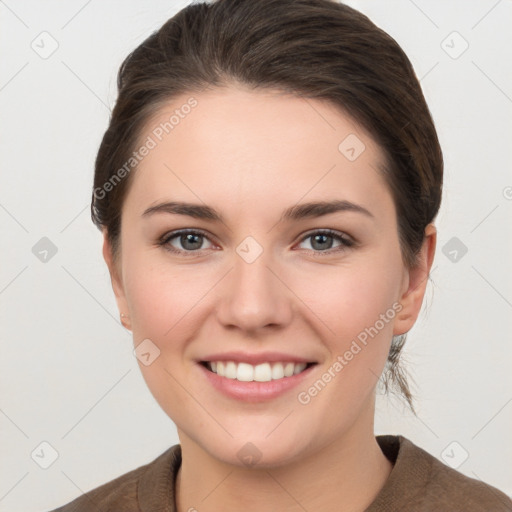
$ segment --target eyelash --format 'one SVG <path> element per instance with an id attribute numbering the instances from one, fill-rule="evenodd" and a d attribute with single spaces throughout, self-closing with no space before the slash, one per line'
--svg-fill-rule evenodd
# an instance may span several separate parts
<path id="1" fill-rule="evenodd" d="M 322 229 L 320 230 L 312 231 L 305 235 L 300 241 L 300 243 L 316 235 L 325 235 L 330 236 L 339 241 L 341 245 L 337 247 L 321 251 L 309 250 L 313 255 L 321 257 L 344 251 L 358 244 L 353 239 L 342 233 L 329 229 Z M 170 241 L 182 235 L 193 234 L 200 235 L 211 241 L 206 233 L 199 229 L 183 229 L 164 234 L 158 241 L 158 246 L 162 247 L 166 250 L 172 253 L 185 255 L 187 257 L 192 257 L 201 251 L 199 250 L 189 251 L 176 249 L 170 245 Z"/>

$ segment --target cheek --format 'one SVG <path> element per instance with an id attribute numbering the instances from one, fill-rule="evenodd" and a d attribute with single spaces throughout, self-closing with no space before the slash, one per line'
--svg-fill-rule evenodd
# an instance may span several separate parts
<path id="1" fill-rule="evenodd" d="M 322 373 L 315 376 L 300 389 L 297 399 L 306 412 L 318 411 L 310 418 L 318 418 L 318 429 L 321 422 L 331 425 L 341 422 L 350 423 L 369 399 L 387 360 L 392 338 L 394 320 L 401 307 L 397 301 L 401 268 L 393 257 L 387 257 L 386 253 L 381 253 L 373 262 L 366 258 L 363 266 L 339 267 L 326 278 L 309 280 L 307 287 L 303 287 L 301 293 L 315 301 L 308 301 L 308 305 L 329 329 L 321 332 L 327 332 L 324 342 L 331 356 L 322 369 Z M 342 416 L 325 416 L 324 412 L 331 410 L 343 411 Z"/>
<path id="2" fill-rule="evenodd" d="M 313 402 L 320 412 L 335 402 L 347 415 L 355 414 L 372 392 L 385 365 L 392 340 L 394 320 L 401 307 L 398 301 L 402 268 L 394 250 L 389 248 L 354 260 L 352 265 L 343 265 L 319 279 L 307 280 L 308 285 L 301 293 L 312 300 L 308 304 L 311 308 L 329 328 L 325 343 L 330 353 L 330 361 L 326 362 L 322 375 L 316 377 L 301 390 L 305 393 L 297 398 L 301 404 Z M 330 389 L 323 393 L 324 386 Z M 318 377 L 323 381 L 318 383 Z M 349 421 L 348 415 L 345 420 Z"/>
<path id="3" fill-rule="evenodd" d="M 218 273 L 203 266 L 173 264 L 166 260 L 165 256 L 133 251 L 125 259 L 125 290 L 129 304 L 135 344 L 149 337 L 159 348 L 164 357 L 170 353 L 176 353 L 182 348 L 197 326 L 194 320 L 201 311 L 201 301 L 218 279 Z"/>
<path id="4" fill-rule="evenodd" d="M 163 276 L 150 268 L 138 273 L 135 267 L 128 267 L 134 270 L 133 274 L 126 277 L 126 292 L 131 306 L 132 324 L 135 342 L 140 338 L 151 338 L 157 345 L 167 331 L 171 329 L 181 314 L 179 297 L 180 293 L 175 281 L 174 286 L 169 286 Z M 168 304 L 172 304 L 176 307 L 170 308 Z"/>
<path id="5" fill-rule="evenodd" d="M 298 276 L 295 288 L 301 290 L 297 293 L 327 328 L 331 338 L 335 339 L 332 349 L 342 350 L 347 342 L 358 337 L 364 338 L 364 333 L 371 329 L 372 337 L 376 336 L 374 326 L 379 332 L 379 336 L 386 337 L 392 332 L 394 319 L 400 306 L 398 302 L 400 285 L 401 268 L 391 251 L 383 251 L 358 259 L 354 258 L 351 262 L 337 267 L 329 267 L 317 272 L 306 279 L 302 276 Z"/>
<path id="6" fill-rule="evenodd" d="M 148 339 L 157 348 L 151 348 L 157 356 L 148 366 L 139 361 L 139 367 L 146 383 L 151 392 L 164 411 L 168 412 L 176 423 L 180 424 L 192 415 L 197 415 L 196 405 L 183 390 L 183 384 L 187 382 L 187 372 L 190 368 L 190 361 L 186 361 L 186 350 L 189 343 L 197 333 L 197 314 L 201 311 L 198 305 L 208 288 L 204 275 L 192 277 L 192 266 L 188 266 L 189 272 L 184 272 L 182 267 L 157 261 L 161 258 L 150 257 L 141 250 L 138 254 L 134 251 L 125 260 L 125 289 L 130 309 L 134 346 Z"/>

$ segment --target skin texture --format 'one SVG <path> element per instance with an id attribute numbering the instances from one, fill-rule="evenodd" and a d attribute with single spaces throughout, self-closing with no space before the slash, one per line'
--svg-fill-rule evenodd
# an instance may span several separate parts
<path id="1" fill-rule="evenodd" d="M 133 332 L 135 345 L 148 338 L 161 352 L 149 367 L 138 362 L 151 393 L 177 426 L 184 459 L 177 480 L 178 511 L 196 508 L 199 512 L 219 510 L 338 510 L 341 501 L 348 510 L 365 510 L 389 477 L 391 466 L 378 447 L 373 430 L 376 385 L 386 361 L 392 337 L 410 330 L 419 314 L 436 246 L 436 227 L 428 225 L 417 266 L 408 270 L 401 259 L 394 202 L 378 166 L 384 161 L 382 152 L 369 135 L 349 117 L 327 102 L 296 97 L 275 91 L 253 91 L 235 85 L 196 93 L 197 106 L 140 162 L 123 206 L 120 257 L 114 262 L 105 236 L 104 253 L 124 325 Z M 301 356 L 317 363 L 304 383 L 271 400 L 251 404 L 223 396 L 208 383 L 196 361 L 213 353 L 233 350 L 251 353 L 275 351 Z M 296 395 L 313 385 L 351 345 L 357 336 L 394 305 L 400 309 L 307 405 L 299 402 Z M 369 209 L 372 217 L 350 210 L 314 218 L 280 222 L 282 211 L 301 202 L 344 199 Z M 222 214 L 225 223 L 166 213 L 141 216 L 148 207 L 169 200 L 210 205 Z M 173 230 L 199 228 L 208 235 L 186 254 L 174 254 L 158 244 L 159 238 Z M 190 94 L 172 100 L 149 122 L 141 140 L 188 100 Z M 334 237 L 325 246 L 314 245 L 315 230 L 332 229 L 358 242 L 346 248 Z M 352 162 L 337 147 L 351 133 L 365 144 L 365 150 Z M 250 264 L 235 250 L 250 235 L 264 251 Z M 236 453 L 250 441 L 262 456 L 256 465 L 247 468 Z M 188 251 L 177 236 L 166 245 Z"/>

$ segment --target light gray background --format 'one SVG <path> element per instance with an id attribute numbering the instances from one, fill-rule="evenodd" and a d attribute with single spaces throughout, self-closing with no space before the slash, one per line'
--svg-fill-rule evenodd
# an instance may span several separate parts
<path id="1" fill-rule="evenodd" d="M 0 294 L 1 358 L 0 377 L 0 511 L 32 512 L 50 509 L 153 459 L 178 440 L 174 426 L 147 390 L 134 357 L 130 333 L 121 326 L 106 267 L 101 256 L 101 236 L 90 220 L 89 207 L 94 157 L 114 103 L 116 71 L 124 57 L 188 1 L 26 1 L 0 0 L 0 116 L 1 163 L 0 218 L 1 235 Z M 349 1 L 398 40 L 412 61 L 435 119 L 446 162 L 443 204 L 437 222 L 439 233 L 438 246 L 423 312 L 409 336 L 404 356 L 415 385 L 419 418 L 413 417 L 397 400 L 379 397 L 375 433 L 401 434 L 470 477 L 478 478 L 512 495 L 512 371 L 512 319 L 511 236 L 512 198 L 511 149 L 512 99 L 512 2 L 491 0 L 467 1 L 389 0 L 385 2 Z M 49 237 L 58 251 L 44 263 L 31 250 L 42 237 Z M 468 248 L 467 254 L 443 254 L 443 248 L 454 236 Z M 42 52 L 51 49 L 51 37 L 59 46 L 49 58 L 42 58 L 30 45 Z M 51 463 L 52 450 L 41 442 L 46 441 L 59 455 L 46 470 L 39 466 Z"/>

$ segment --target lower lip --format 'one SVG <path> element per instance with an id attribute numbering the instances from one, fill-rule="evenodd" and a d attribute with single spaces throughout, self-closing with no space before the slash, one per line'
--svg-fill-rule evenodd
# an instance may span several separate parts
<path id="1" fill-rule="evenodd" d="M 258 381 L 245 382 L 220 376 L 198 363 L 199 367 L 212 386 L 228 397 L 247 402 L 260 402 L 272 399 L 281 395 L 299 385 L 311 372 L 316 365 L 312 365 L 300 373 L 292 376 L 265 382 L 256 382 Z"/>

